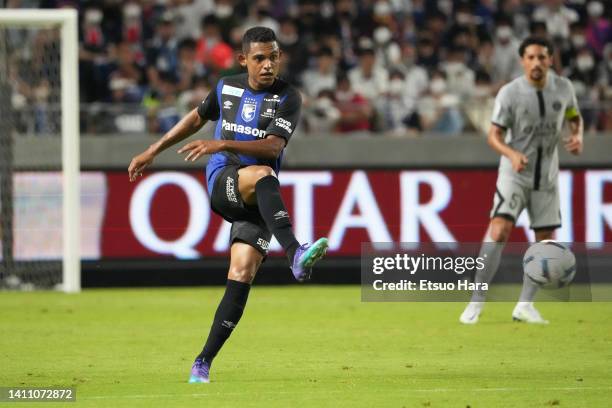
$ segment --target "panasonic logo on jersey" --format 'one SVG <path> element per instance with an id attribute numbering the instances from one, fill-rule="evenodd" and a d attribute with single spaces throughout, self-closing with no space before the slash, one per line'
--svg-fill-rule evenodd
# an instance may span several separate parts
<path id="1" fill-rule="evenodd" d="M 260 129 L 242 125 L 238 125 L 234 123 L 229 122 L 224 119 L 222 122 L 222 128 L 225 130 L 243 134 L 248 135 L 252 135 L 261 138 L 265 137 L 265 130 Z"/>

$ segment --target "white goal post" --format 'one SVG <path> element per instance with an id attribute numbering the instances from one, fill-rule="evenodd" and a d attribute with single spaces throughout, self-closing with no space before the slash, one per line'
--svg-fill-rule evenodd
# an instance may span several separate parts
<path id="1" fill-rule="evenodd" d="M 1 9 L 0 14 L 0 28 L 37 28 L 60 27 L 61 109 L 61 120 L 63 192 L 62 215 L 63 224 L 62 291 L 71 293 L 79 292 L 81 288 L 80 268 L 80 200 L 79 107 L 78 55 L 78 15 L 75 9 L 44 10 L 40 9 Z"/>

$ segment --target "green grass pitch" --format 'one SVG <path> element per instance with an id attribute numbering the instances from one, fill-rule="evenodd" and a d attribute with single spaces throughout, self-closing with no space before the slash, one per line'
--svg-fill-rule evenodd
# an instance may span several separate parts
<path id="1" fill-rule="evenodd" d="M 539 303 L 539 309 L 552 323 L 547 326 L 535 326 L 511 322 L 512 303 L 489 303 L 477 326 L 465 327 L 457 322 L 463 303 L 361 303 L 359 286 L 253 287 L 244 317 L 212 367 L 212 384 L 187 384 L 192 360 L 201 348 L 223 288 L 88 290 L 75 296 L 56 293 L 0 293 L 0 386 L 75 386 L 78 402 L 62 404 L 71 407 L 139 407 L 238 406 L 291 407 L 295 406 L 436 407 L 612 407 L 612 303 Z M 20 406 L 42 406 L 38 403 Z"/>

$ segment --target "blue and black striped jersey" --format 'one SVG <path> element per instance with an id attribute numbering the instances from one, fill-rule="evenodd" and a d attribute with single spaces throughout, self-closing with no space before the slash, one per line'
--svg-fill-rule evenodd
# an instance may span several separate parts
<path id="1" fill-rule="evenodd" d="M 272 86 L 264 90 L 257 91 L 249 87 L 247 73 L 221 78 L 215 87 L 197 109 L 198 114 L 204 119 L 217 122 L 215 128 L 214 139 L 249 141 L 261 139 L 271 135 L 282 137 L 288 142 L 295 129 L 300 116 L 301 102 L 301 96 L 295 88 L 281 79 L 276 79 Z M 257 165 L 265 165 L 271 167 L 278 175 L 283 155 L 284 149 L 276 160 L 271 160 L 227 152 L 214 153 L 210 158 L 206 170 L 206 175 L 209 193 L 211 193 L 214 181 L 221 168 L 231 164 L 240 166 Z"/>

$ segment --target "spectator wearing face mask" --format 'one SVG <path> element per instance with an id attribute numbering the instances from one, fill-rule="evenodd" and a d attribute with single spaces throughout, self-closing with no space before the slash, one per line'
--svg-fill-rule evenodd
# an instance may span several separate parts
<path id="1" fill-rule="evenodd" d="M 439 61 L 439 57 L 433 42 L 430 38 L 426 37 L 421 37 L 417 43 L 417 63 L 422 66 L 428 71 L 436 69 L 438 65 Z"/>
<path id="2" fill-rule="evenodd" d="M 174 12 L 176 13 L 178 23 L 176 29 L 176 36 L 179 41 L 186 38 L 195 38 L 199 37 L 201 20 L 203 16 L 208 15 L 214 12 L 214 2 L 211 0 L 174 0 Z"/>
<path id="3" fill-rule="evenodd" d="M 478 16 L 474 14 L 474 6 L 468 1 L 460 0 L 462 1 L 454 2 L 454 17 L 452 20 L 452 24 L 445 34 L 444 44 L 451 44 L 454 46 L 460 46 L 471 50 L 479 33 L 487 31 L 482 19 Z"/>
<path id="4" fill-rule="evenodd" d="M 202 63 L 199 62 L 196 57 L 196 41 L 190 38 L 185 38 L 178 45 L 178 78 L 177 91 L 182 92 L 189 90 L 195 83 L 197 79 L 205 76 L 207 72 Z"/>
<path id="5" fill-rule="evenodd" d="M 612 41 L 604 47 L 603 52 L 603 58 L 599 66 L 598 73 L 598 84 L 602 89 L 607 87 L 607 99 L 612 100 Z"/>
<path id="6" fill-rule="evenodd" d="M 229 44 L 232 44 L 232 32 L 239 26 L 241 21 L 238 15 L 234 11 L 234 0 L 215 0 L 214 14 L 218 21 L 223 41 Z M 242 29 L 237 37 L 241 38 L 242 34 Z M 240 43 L 239 39 L 236 44 Z"/>
<path id="7" fill-rule="evenodd" d="M 604 17 L 604 5 L 599 1 L 592 1 L 587 4 L 588 21 L 586 29 L 586 35 L 588 44 L 598 57 L 603 56 L 603 50 L 607 43 L 612 42 L 612 24 L 609 19 Z"/>
<path id="8" fill-rule="evenodd" d="M 141 94 L 143 93 L 144 86 L 146 85 L 145 70 L 144 64 L 137 62 L 137 55 L 134 51 L 130 43 L 126 42 L 122 42 L 115 46 L 114 59 L 111 63 L 109 69 L 110 73 L 109 75 L 110 79 L 114 79 L 121 78 L 126 80 L 138 88 Z M 139 102 L 142 95 L 139 96 L 141 97 L 135 101 Z"/>
<path id="9" fill-rule="evenodd" d="M 309 101 L 305 106 L 304 118 L 309 132 L 313 134 L 322 135 L 326 135 L 335 131 L 336 127 L 341 116 L 340 110 L 336 107 L 336 103 L 334 91 L 331 89 L 322 89 L 315 98 Z"/>
<path id="10" fill-rule="evenodd" d="M 465 64 L 470 65 L 476 60 L 476 52 L 478 41 L 478 37 L 471 31 L 466 28 L 459 28 L 456 32 L 456 34 L 448 44 L 446 47 L 447 50 L 451 50 L 457 48 L 462 48 L 464 51 L 464 60 Z"/>
<path id="11" fill-rule="evenodd" d="M 221 28 L 219 19 L 213 13 L 202 18 L 201 25 L 201 34 L 197 41 L 196 48 L 196 60 L 208 69 L 206 70 L 218 72 L 230 68 L 234 62 L 234 53 L 232 49 L 228 44 L 224 42 L 221 33 Z"/>
<path id="12" fill-rule="evenodd" d="M 373 37 L 376 50 L 377 60 L 381 61 L 384 67 L 388 68 L 398 64 L 401 58 L 401 49 L 397 42 L 393 41 L 393 33 L 389 27 L 383 25 L 376 28 L 373 33 Z"/>
<path id="13" fill-rule="evenodd" d="M 104 52 L 107 45 L 107 40 L 102 27 L 103 14 L 101 10 L 97 8 L 90 8 L 85 11 L 82 27 L 82 36 L 81 41 L 82 45 L 82 49 L 94 54 Z"/>
<path id="14" fill-rule="evenodd" d="M 263 26 L 272 29 L 275 33 L 278 32 L 279 24 L 275 19 L 271 17 L 270 12 L 271 8 L 269 0 L 258 0 L 253 3 L 249 9 L 249 13 L 242 26 L 243 31 L 246 31 L 251 28 L 257 26 Z"/>
<path id="15" fill-rule="evenodd" d="M 462 109 L 466 118 L 469 122 L 469 127 L 481 132 L 486 135 L 490 125 L 490 120 L 493 109 L 494 101 L 494 85 L 489 74 L 483 71 L 477 71 L 476 76 L 474 90 L 469 100 L 462 103 Z"/>
<path id="16" fill-rule="evenodd" d="M 372 42 L 368 39 L 362 39 L 360 42 L 360 47 L 358 51 L 359 58 L 359 62 L 358 66 L 350 70 L 348 74 L 351 83 L 351 87 L 358 93 L 370 101 L 373 102 L 380 96 L 386 92 L 388 88 L 388 74 L 387 70 L 381 67 L 377 62 Z"/>
<path id="17" fill-rule="evenodd" d="M 530 5 L 520 0 L 501 0 L 497 1 L 497 11 L 495 15 L 496 19 L 496 24 L 503 19 L 507 20 L 509 25 L 512 27 L 516 38 L 526 38 L 529 34 L 529 22 L 530 24 L 528 8 Z"/>
<path id="18" fill-rule="evenodd" d="M 474 67 L 475 72 L 484 72 L 488 75 L 491 76 L 494 69 L 494 63 L 493 59 L 494 49 L 493 42 L 488 38 L 482 38 L 477 50 L 476 61 Z"/>
<path id="19" fill-rule="evenodd" d="M 588 89 L 596 86 L 598 74 L 597 72 L 596 63 L 593 53 L 589 48 L 585 47 L 579 50 L 568 74 L 569 78 L 574 82 L 579 81 Z"/>
<path id="20" fill-rule="evenodd" d="M 431 76 L 428 93 L 419 101 L 416 112 L 407 119 L 406 124 L 409 128 L 420 131 L 437 133 L 447 135 L 458 135 L 463 129 L 465 122 L 459 109 L 460 98 L 447 92 L 447 88 L 446 79 L 444 73 L 440 71 L 434 71 Z"/>
<path id="21" fill-rule="evenodd" d="M 140 5 L 135 3 L 127 3 L 122 10 L 123 19 L 122 28 L 122 40 L 133 48 L 135 52 L 142 54 L 142 48 L 144 37 L 142 21 L 142 10 Z M 144 62 L 143 55 L 139 55 L 139 62 Z"/>
<path id="22" fill-rule="evenodd" d="M 580 22 L 577 22 L 570 25 L 570 34 L 569 41 L 564 42 L 561 52 L 561 61 L 563 67 L 570 67 L 574 62 L 576 56 L 579 50 L 587 46 L 587 41 L 586 36 L 585 25 Z"/>
<path id="23" fill-rule="evenodd" d="M 311 97 L 317 96 L 321 90 L 328 89 L 335 89 L 336 85 L 336 62 L 332 50 L 326 47 L 322 47 L 319 51 L 316 58 L 316 68 L 308 69 L 303 73 L 302 80 L 302 87 L 307 95 Z"/>
<path id="24" fill-rule="evenodd" d="M 543 22 L 546 24 L 548 32 L 551 38 L 564 40 L 569 38 L 569 25 L 579 20 L 579 16 L 576 11 L 564 5 L 564 0 L 545 0 L 535 11 L 533 15 L 533 20 Z"/>
<path id="25" fill-rule="evenodd" d="M 598 129 L 602 131 L 612 131 L 612 42 L 606 45 L 603 50 L 603 59 L 599 67 L 598 83 L 598 87 L 600 90 L 601 111 L 598 120 Z"/>
<path id="26" fill-rule="evenodd" d="M 291 83 L 298 83 L 299 78 L 307 66 L 308 58 L 308 54 L 304 51 L 307 47 L 299 35 L 296 21 L 288 17 L 286 17 L 280 20 L 280 28 L 277 34 L 277 41 L 281 50 L 283 51 L 283 62 L 281 76 Z M 333 85 L 332 90 L 335 86 L 335 80 Z"/>
<path id="27" fill-rule="evenodd" d="M 476 6 L 474 12 L 474 16 L 480 20 L 481 24 L 489 30 L 494 26 L 494 15 L 500 1 L 494 0 L 480 0 Z"/>
<path id="28" fill-rule="evenodd" d="M 521 75 L 521 68 L 519 59 L 516 51 L 518 48 L 518 42 L 514 35 L 512 27 L 508 20 L 500 20 L 495 31 L 493 54 L 492 59 L 492 69 L 491 74 L 493 82 L 499 86 Z"/>
<path id="29" fill-rule="evenodd" d="M 96 100 L 101 100 L 107 97 L 108 89 L 106 82 L 99 79 L 107 77 L 103 73 L 105 69 L 107 54 L 107 39 L 102 27 L 102 21 L 104 16 L 101 10 L 97 8 L 87 8 L 84 14 L 83 21 L 81 28 L 79 42 L 79 76 L 82 82 L 87 86 L 82 86 L 80 91 L 82 101 L 89 102 Z"/>
<path id="30" fill-rule="evenodd" d="M 450 10 L 447 13 L 438 11 L 429 12 L 424 24 L 424 29 L 423 31 L 427 33 L 432 44 L 435 50 L 438 50 L 443 47 L 447 39 L 445 35 L 448 29 Z M 452 8 L 452 2 L 450 1 L 448 3 Z"/>
<path id="31" fill-rule="evenodd" d="M 416 109 L 416 105 L 421 96 L 427 91 L 429 79 L 427 72 L 423 67 L 417 64 L 416 59 L 416 51 L 414 45 L 406 41 L 402 46 L 402 54 L 401 63 L 394 67 L 404 75 L 404 87 L 402 91 L 409 115 Z"/>
<path id="32" fill-rule="evenodd" d="M 154 92 L 162 94 L 173 92 L 172 89 L 179 81 L 178 74 L 178 43 L 175 37 L 175 14 L 171 11 L 166 11 L 160 16 L 156 31 L 156 36 L 147 50 L 147 76 L 149 84 Z"/>
<path id="33" fill-rule="evenodd" d="M 368 100 L 357 92 L 351 86 L 351 82 L 345 72 L 338 75 L 335 95 L 336 107 L 340 113 L 340 117 L 338 120 L 337 131 L 341 133 L 367 131 L 371 130 L 371 119 L 373 115 L 373 111 L 372 106 Z"/>
<path id="34" fill-rule="evenodd" d="M 339 0 L 335 2 L 335 7 L 333 21 L 333 26 L 336 27 L 336 34 L 340 41 L 341 58 L 341 62 L 344 67 L 353 67 L 358 62 L 354 51 L 354 43 L 357 38 L 359 33 L 358 29 L 354 23 L 358 15 L 357 5 L 355 4 L 354 0 Z"/>
<path id="35" fill-rule="evenodd" d="M 405 135 L 407 129 L 404 120 L 412 113 L 410 98 L 405 94 L 406 84 L 404 76 L 402 72 L 398 70 L 393 70 L 390 74 L 389 86 L 388 91 L 381 97 L 381 129 L 394 136 L 400 136 Z"/>
<path id="36" fill-rule="evenodd" d="M 596 125 L 599 107 L 598 101 L 599 97 L 597 86 L 598 72 L 595 59 L 593 53 L 590 49 L 585 47 L 579 50 L 577 54 L 574 62 L 567 76 L 572 82 L 578 102 L 581 107 L 581 113 L 583 118 L 585 130 L 593 130 Z"/>
<path id="37" fill-rule="evenodd" d="M 459 97 L 469 97 L 473 91 L 474 86 L 475 74 L 473 70 L 468 67 L 466 63 L 467 55 L 467 50 L 462 47 L 456 47 L 449 50 L 446 61 L 442 65 L 442 69 L 445 73 L 448 92 Z"/>
<path id="38" fill-rule="evenodd" d="M 394 40 L 395 33 L 398 33 L 398 25 L 393 13 L 393 8 L 390 2 L 386 0 L 378 0 L 374 5 L 373 12 L 373 16 L 371 36 L 373 38 L 378 60 L 387 68 L 392 66 L 399 62 L 401 52 L 398 44 Z"/>

